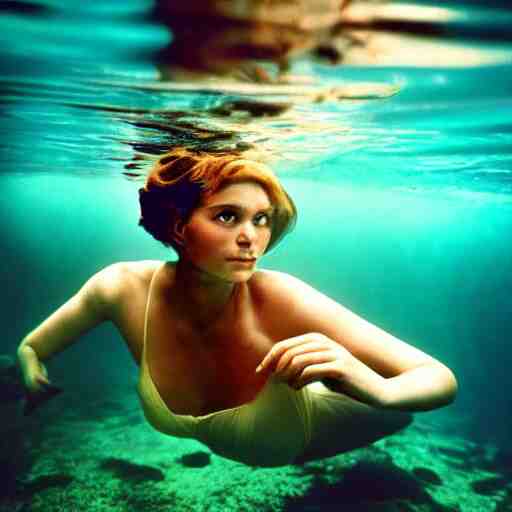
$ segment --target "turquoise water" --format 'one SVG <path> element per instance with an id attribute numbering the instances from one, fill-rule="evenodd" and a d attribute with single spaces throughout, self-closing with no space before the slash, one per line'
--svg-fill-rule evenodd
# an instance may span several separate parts
<path id="1" fill-rule="evenodd" d="M 389 98 L 297 103 L 286 116 L 245 125 L 233 136 L 233 143 L 246 142 L 266 148 L 275 156 L 273 166 L 297 204 L 300 218 L 296 229 L 261 265 L 295 274 L 369 320 L 441 360 L 453 369 L 459 381 L 459 396 L 451 407 L 423 414 L 474 440 L 506 446 L 512 422 L 511 379 L 512 286 L 512 62 L 477 67 L 332 67 L 303 58 L 293 63 L 292 70 L 326 85 L 369 82 L 399 89 Z M 5 332 L 2 352 L 12 353 L 23 336 L 80 288 L 89 276 L 112 261 L 174 258 L 138 227 L 137 172 L 142 176 L 150 164 L 134 156 L 156 154 L 177 141 L 177 135 L 162 129 L 167 112 L 188 111 L 210 126 L 221 121 L 210 119 L 204 111 L 238 95 L 159 90 L 153 53 L 171 40 L 165 28 L 149 18 L 150 1 L 133 1 L 84 5 L 80 2 L 32 4 L 31 12 L 4 11 L 0 16 L 1 69 L 0 173 L 4 297 L 1 314 Z M 49 363 L 50 375 L 67 389 L 77 404 L 128 386 L 131 391 L 137 370 L 114 327 L 103 325 Z M 477 21 L 485 19 L 490 33 L 500 34 L 509 14 L 483 10 L 475 4 L 458 30 L 461 42 L 477 31 Z M 511 42 L 488 36 L 482 47 L 510 51 Z"/>

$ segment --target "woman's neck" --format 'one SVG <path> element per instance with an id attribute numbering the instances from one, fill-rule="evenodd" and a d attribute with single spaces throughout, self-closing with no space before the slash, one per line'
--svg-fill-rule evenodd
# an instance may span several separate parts
<path id="1" fill-rule="evenodd" d="M 196 267 L 187 260 L 181 259 L 176 264 L 173 291 L 179 299 L 180 310 L 193 325 L 201 329 L 206 329 L 210 328 L 223 317 L 236 311 L 236 304 L 245 283 L 235 283 L 223 280 L 209 274 Z"/>

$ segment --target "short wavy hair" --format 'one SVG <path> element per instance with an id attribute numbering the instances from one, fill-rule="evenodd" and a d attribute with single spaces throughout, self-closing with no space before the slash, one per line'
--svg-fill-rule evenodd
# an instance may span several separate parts
<path id="1" fill-rule="evenodd" d="M 148 175 L 144 187 L 139 189 L 139 198 L 141 213 L 139 224 L 157 240 L 167 247 L 171 246 L 180 255 L 180 247 L 172 235 L 172 228 L 177 220 L 188 221 L 194 209 L 200 206 L 212 195 L 226 185 L 233 183 L 250 181 L 260 184 L 266 192 L 274 209 L 271 224 L 271 237 L 265 253 L 272 249 L 296 226 L 297 212 L 294 202 L 284 189 L 275 175 L 265 164 L 245 158 L 238 152 L 220 153 L 209 153 L 181 148 L 177 148 L 160 157 Z"/>

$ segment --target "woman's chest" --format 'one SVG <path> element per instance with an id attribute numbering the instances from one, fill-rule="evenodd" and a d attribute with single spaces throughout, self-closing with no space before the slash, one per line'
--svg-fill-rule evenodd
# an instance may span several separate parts
<path id="1" fill-rule="evenodd" d="M 202 414 L 240 405 L 253 399 L 265 384 L 265 378 L 255 372 L 256 368 L 275 342 L 270 333 L 266 332 L 255 311 L 246 311 L 236 320 L 204 331 L 192 329 L 179 319 L 156 315 L 151 326 L 146 331 L 145 358 L 153 381 L 162 398 L 171 410 L 179 414 Z"/>
<path id="2" fill-rule="evenodd" d="M 118 311 L 114 321 L 137 363 L 141 365 L 144 357 L 151 379 L 168 408 L 179 414 L 202 414 L 240 405 L 253 399 L 263 387 L 266 379 L 255 372 L 257 366 L 276 342 L 302 333 L 288 320 L 286 305 L 280 301 L 270 300 L 267 293 L 251 294 L 251 300 L 239 305 L 234 315 L 216 323 L 215 327 L 204 330 L 193 328 L 179 316 L 159 294 L 154 291 L 150 303 L 148 299 L 148 281 L 135 281 L 137 286 L 127 294 Z"/>

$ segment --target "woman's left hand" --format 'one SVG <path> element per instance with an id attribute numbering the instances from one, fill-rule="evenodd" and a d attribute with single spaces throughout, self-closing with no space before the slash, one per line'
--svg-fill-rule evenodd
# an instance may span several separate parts
<path id="1" fill-rule="evenodd" d="M 257 368 L 255 372 L 271 372 L 279 379 L 287 383 L 292 387 L 297 390 L 312 382 L 327 378 L 343 381 L 344 377 L 350 374 L 355 358 L 348 350 L 328 337 L 320 333 L 310 333 L 290 338 L 277 343 L 270 350 Z"/>

